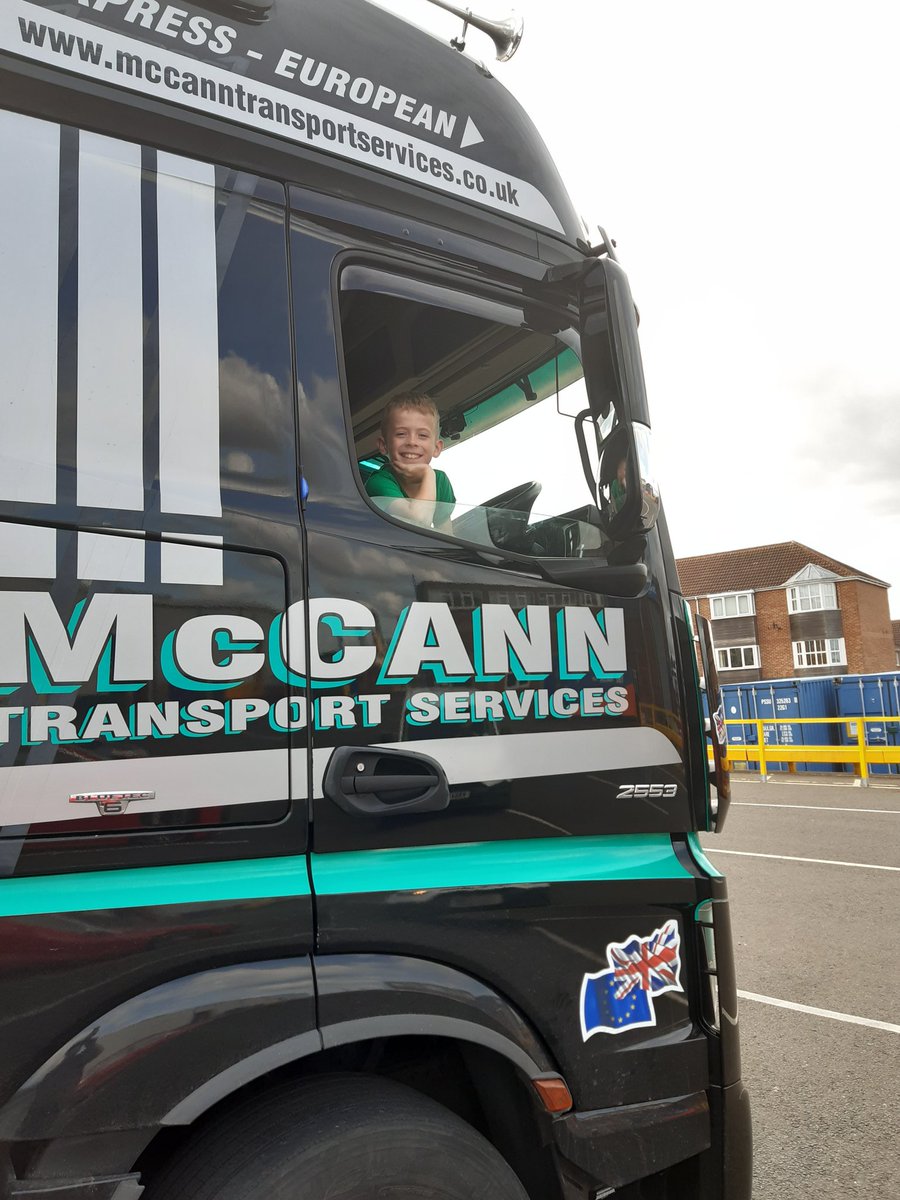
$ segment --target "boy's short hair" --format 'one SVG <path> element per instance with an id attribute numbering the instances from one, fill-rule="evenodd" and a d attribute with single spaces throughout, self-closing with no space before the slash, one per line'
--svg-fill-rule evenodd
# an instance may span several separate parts
<path id="1" fill-rule="evenodd" d="M 434 401 L 426 392 L 406 392 L 398 395 L 389 400 L 383 409 L 380 426 L 382 435 L 387 434 L 391 416 L 401 410 L 410 409 L 429 414 L 434 419 L 437 436 L 440 437 L 440 416 L 437 406 Z"/>

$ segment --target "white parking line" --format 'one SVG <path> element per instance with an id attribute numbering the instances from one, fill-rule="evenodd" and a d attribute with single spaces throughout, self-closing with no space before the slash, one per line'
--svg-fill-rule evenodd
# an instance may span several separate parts
<path id="1" fill-rule="evenodd" d="M 727 850 L 714 847 L 703 846 L 704 851 L 709 854 L 725 854 L 763 858 L 776 860 L 853 867 L 900 872 L 900 867 L 833 860 L 826 860 L 811 858 L 732 850 Z"/>
<path id="2" fill-rule="evenodd" d="M 819 811 L 847 812 L 856 813 L 879 813 L 900 815 L 900 810 L 885 810 L 861 808 L 848 808 L 842 807 L 783 804 L 762 802 L 748 802 L 732 801 L 732 807 L 737 806 L 778 808 L 799 809 Z"/>
<path id="3" fill-rule="evenodd" d="M 737 995 L 741 998 L 808 1014 L 827 1018 L 847 1023 L 855 1024 L 900 1034 L 900 1025 L 819 1008 L 796 1003 L 746 991 L 738 990 Z"/>

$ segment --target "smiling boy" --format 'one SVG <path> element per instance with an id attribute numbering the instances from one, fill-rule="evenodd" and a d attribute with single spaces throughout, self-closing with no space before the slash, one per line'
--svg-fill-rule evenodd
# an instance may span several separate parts
<path id="1" fill-rule="evenodd" d="M 439 435 L 439 414 L 433 400 L 424 393 L 406 393 L 389 401 L 382 415 L 378 449 L 389 461 L 367 479 L 365 486 L 368 496 L 386 498 L 385 508 L 393 515 L 418 524 L 442 528 L 449 524 L 450 508 L 436 509 L 436 505 L 454 505 L 455 496 L 447 475 L 431 466 L 432 460 L 438 457 L 444 447 Z"/>

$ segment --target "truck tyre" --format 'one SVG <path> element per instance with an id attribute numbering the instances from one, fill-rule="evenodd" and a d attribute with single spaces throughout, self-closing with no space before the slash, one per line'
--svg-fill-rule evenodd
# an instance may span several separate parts
<path id="1" fill-rule="evenodd" d="M 481 1134 L 437 1102 L 393 1080 L 363 1076 L 325 1076 L 281 1087 L 245 1103 L 199 1133 L 167 1165 L 145 1177 L 144 1200 L 528 1200 L 528 1194 L 505 1160 Z"/>

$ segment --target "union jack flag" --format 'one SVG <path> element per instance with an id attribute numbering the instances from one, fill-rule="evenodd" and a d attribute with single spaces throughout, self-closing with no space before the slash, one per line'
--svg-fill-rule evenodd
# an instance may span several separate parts
<path id="1" fill-rule="evenodd" d="M 727 741 L 726 717 L 725 716 L 724 702 L 720 702 L 718 707 L 713 714 L 713 724 L 717 741 L 720 745 L 724 746 Z"/>
<path id="2" fill-rule="evenodd" d="M 622 943 L 612 943 L 607 948 L 608 968 L 597 973 L 584 975 L 580 999 L 580 1011 L 582 1034 L 585 1041 L 596 1032 L 617 1033 L 627 1029 L 657 1024 L 653 998 L 669 991 L 683 991 L 680 982 L 680 938 L 677 921 L 672 918 L 648 937 L 633 936 Z"/>
<path id="3" fill-rule="evenodd" d="M 655 993 L 678 987 L 679 955 L 679 938 L 677 924 L 673 919 L 651 935 L 649 939 L 633 938 L 623 945 L 612 944 L 608 949 L 608 957 L 618 984 L 615 995 L 617 999 L 624 998 L 635 987 Z"/>

